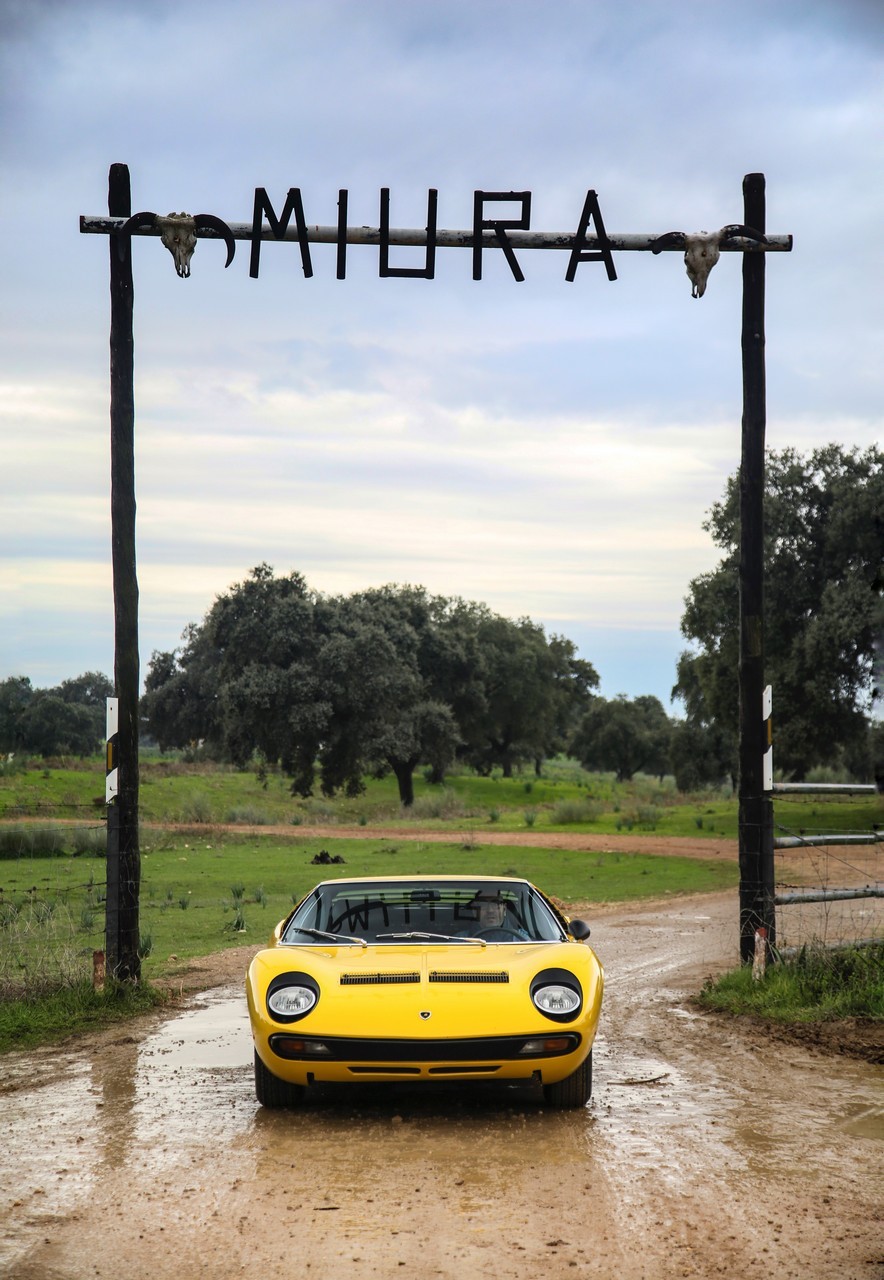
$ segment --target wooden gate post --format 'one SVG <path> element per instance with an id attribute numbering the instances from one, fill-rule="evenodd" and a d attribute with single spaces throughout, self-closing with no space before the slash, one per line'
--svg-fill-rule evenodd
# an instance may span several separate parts
<path id="1" fill-rule="evenodd" d="M 138 822 L 139 779 L 138 704 L 139 685 L 138 600 L 135 545 L 133 281 L 130 237 L 109 236 L 111 316 L 110 333 L 111 517 L 115 639 L 114 679 L 118 708 L 118 792 L 108 830 L 108 887 L 106 937 L 107 974 L 118 981 L 140 980 L 139 925 L 140 860 Z M 108 211 L 112 217 L 131 216 L 130 176 L 126 164 L 113 164 L 109 172 Z"/>
<path id="2" fill-rule="evenodd" d="M 763 708 L 764 684 L 764 506 L 766 403 L 765 366 L 765 253 L 746 252 L 743 256 L 742 349 L 743 396 L 742 447 L 739 489 L 740 506 L 739 607 L 739 846 L 740 883 L 740 953 L 742 963 L 753 963 L 756 931 L 764 929 L 768 947 L 775 943 L 775 922 L 772 799 L 764 790 L 764 756 L 767 746 Z M 766 226 L 765 183 L 764 174 L 749 174 L 743 179 L 744 223 L 763 234 Z"/>

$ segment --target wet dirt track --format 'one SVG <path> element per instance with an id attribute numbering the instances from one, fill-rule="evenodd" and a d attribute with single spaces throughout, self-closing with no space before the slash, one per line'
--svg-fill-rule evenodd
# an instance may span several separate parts
<path id="1" fill-rule="evenodd" d="M 478 1088 L 327 1090 L 296 1113 L 266 1113 L 254 1102 L 248 1024 L 239 982 L 194 996 L 184 1012 L 67 1046 L 0 1059 L 4 1143 L 0 1155 L 0 1274 L 22 1280 L 212 1278 L 297 1271 L 300 1276 L 397 1277 L 617 1277 L 622 1280 L 755 1275 L 877 1280 L 884 1276 L 883 1178 L 884 1092 L 881 1067 L 748 1036 L 740 1027 L 692 1012 L 685 999 L 709 975 L 730 966 L 737 951 L 732 893 L 594 913 L 593 942 L 608 976 L 602 1035 L 596 1044 L 594 1101 L 581 1113 L 547 1111 L 534 1094 Z"/>

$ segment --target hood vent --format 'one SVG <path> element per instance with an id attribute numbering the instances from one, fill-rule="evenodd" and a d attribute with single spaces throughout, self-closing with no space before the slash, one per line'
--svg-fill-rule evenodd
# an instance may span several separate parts
<path id="1" fill-rule="evenodd" d="M 420 983 L 420 974 L 416 971 L 406 971 L 403 972 L 345 973 L 340 976 L 340 985 L 391 985 Z"/>
<path id="2" fill-rule="evenodd" d="M 509 974 L 505 971 L 488 971 L 484 972 L 470 971 L 430 971 L 429 978 L 430 983 L 466 983 L 473 984 L 477 983 L 506 984 L 509 980 Z"/>

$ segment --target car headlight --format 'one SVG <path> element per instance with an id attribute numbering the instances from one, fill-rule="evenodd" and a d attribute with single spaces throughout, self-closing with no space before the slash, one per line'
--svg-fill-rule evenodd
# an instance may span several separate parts
<path id="1" fill-rule="evenodd" d="M 268 1012 L 274 1020 L 282 1022 L 292 1022 L 301 1018 L 311 1011 L 319 1000 L 319 988 L 315 981 L 307 974 L 296 972 L 278 975 L 270 984 L 267 991 L 266 1001 Z"/>
<path id="2" fill-rule="evenodd" d="M 535 990 L 533 997 L 535 1005 L 545 1014 L 555 1016 L 573 1016 L 579 1007 L 581 1002 L 577 992 L 571 988 L 560 984 L 552 984 Z"/>
<path id="3" fill-rule="evenodd" d="M 583 1004 L 583 994 L 580 982 L 575 975 L 564 969 L 546 969 L 537 974 L 532 981 L 530 989 L 531 998 L 536 1008 L 546 1017 L 553 1021 L 562 1022 L 571 1021 L 580 1014 Z"/>
<path id="4" fill-rule="evenodd" d="M 268 1007 L 273 1013 L 287 1017 L 301 1015 L 309 1011 L 316 1002 L 315 993 L 307 988 L 299 986 L 287 986 L 276 989 L 268 998 Z"/>

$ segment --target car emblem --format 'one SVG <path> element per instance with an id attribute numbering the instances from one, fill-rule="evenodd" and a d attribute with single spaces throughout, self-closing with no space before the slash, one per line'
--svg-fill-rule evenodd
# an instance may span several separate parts
<path id="1" fill-rule="evenodd" d="M 420 1011 L 420 1015 L 421 1019 L 425 1020 L 429 1019 L 431 1015 L 431 1011 Z"/>

